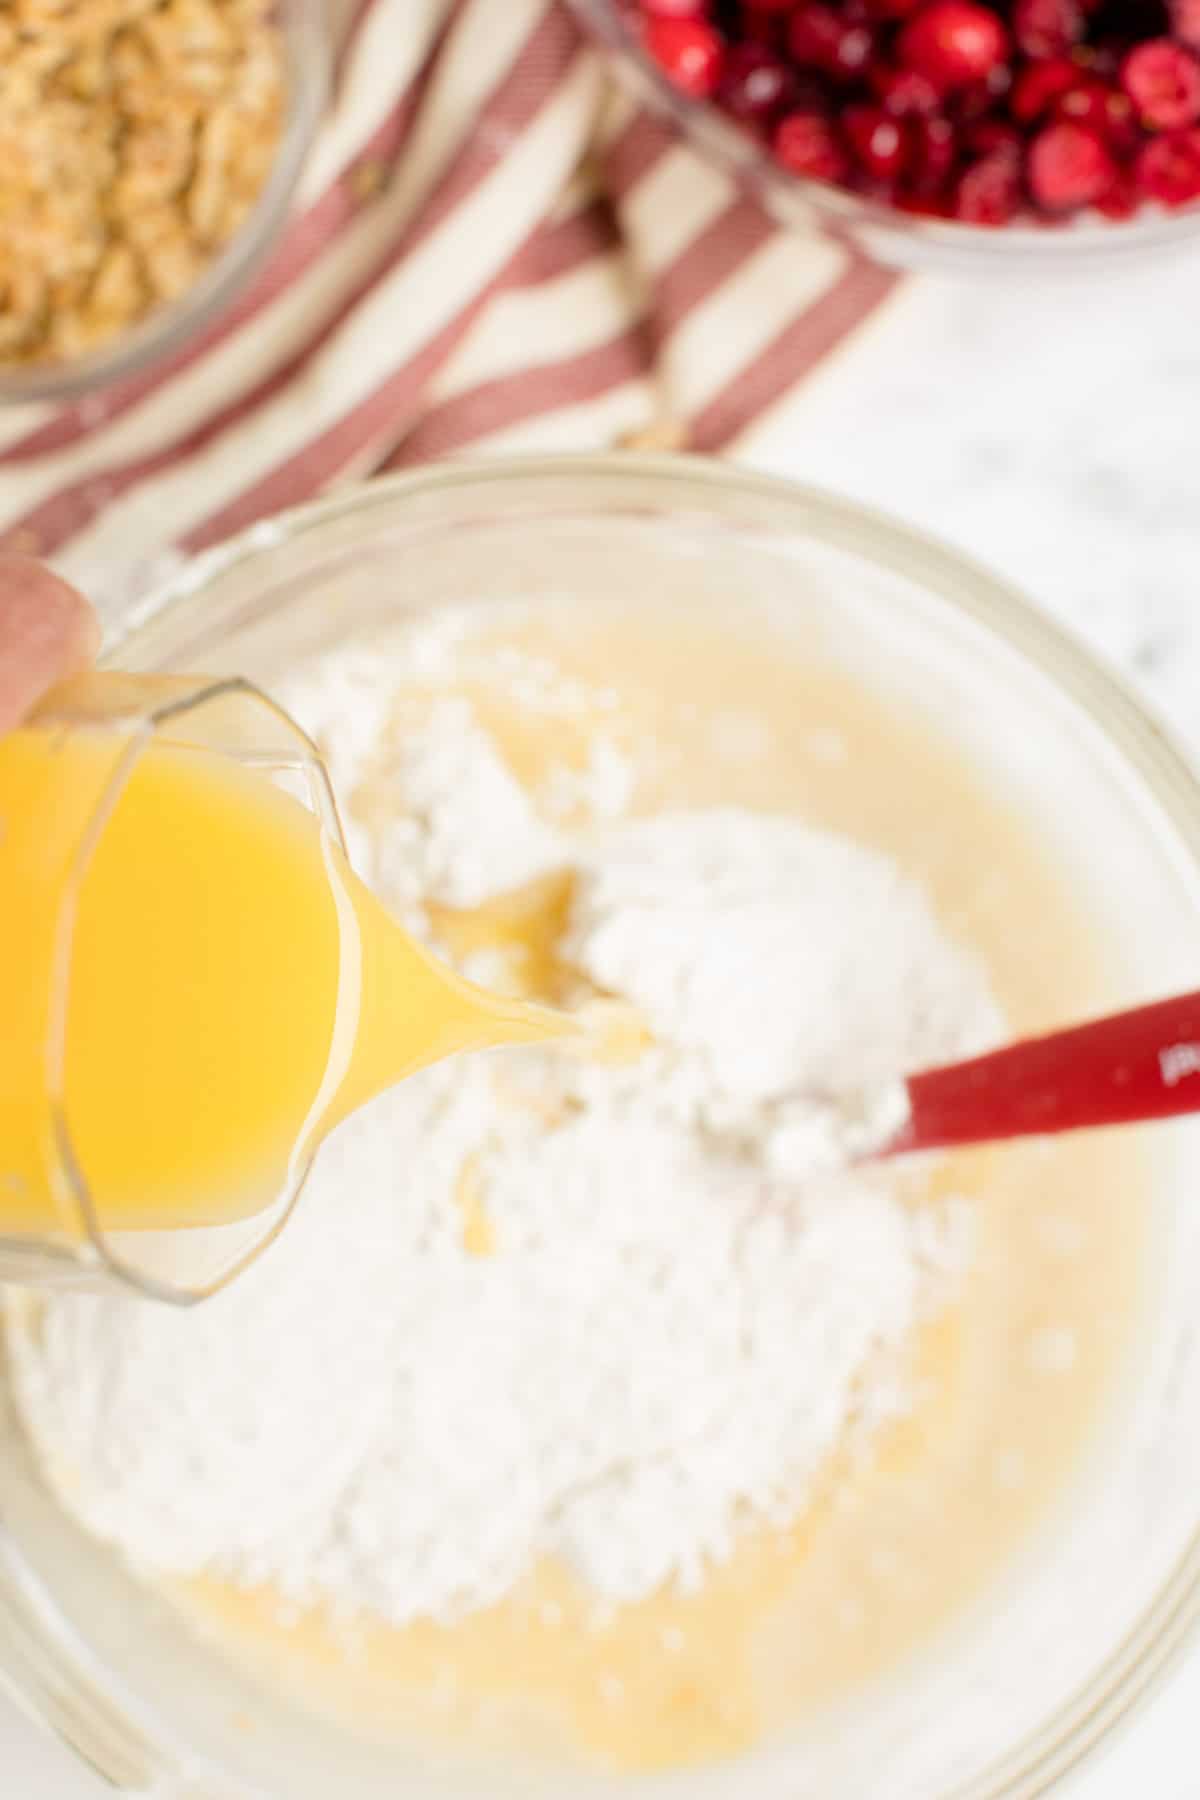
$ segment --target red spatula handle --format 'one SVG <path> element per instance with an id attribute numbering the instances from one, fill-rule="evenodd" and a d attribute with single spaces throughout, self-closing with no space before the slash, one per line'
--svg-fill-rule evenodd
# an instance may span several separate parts
<path id="1" fill-rule="evenodd" d="M 906 1081 L 912 1117 L 903 1131 L 888 1145 L 885 1154 L 1064 1132 L 1088 1127 L 1157 1119 L 1200 1110 L 1200 992 L 1193 992 L 1038 1038 L 1022 1041 L 976 1059 L 919 1073 Z"/>

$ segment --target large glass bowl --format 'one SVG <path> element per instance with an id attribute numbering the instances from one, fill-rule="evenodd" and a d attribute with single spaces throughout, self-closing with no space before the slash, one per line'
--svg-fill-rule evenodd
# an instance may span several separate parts
<path id="1" fill-rule="evenodd" d="M 1053 1516 L 968 1613 L 900 1669 L 756 1756 L 697 1771 L 629 1780 L 510 1769 L 444 1771 L 416 1751 L 357 1737 L 239 1671 L 60 1513 L 41 1486 L 0 1383 L 0 1665 L 22 1700 L 117 1785 L 174 1800 L 396 1800 L 604 1800 L 630 1792 L 654 1800 L 960 1800 L 1023 1800 L 1044 1793 L 1102 1739 L 1167 1666 L 1191 1627 L 1200 1594 L 1200 1128 L 1186 1120 L 1148 1134 L 1151 1224 L 1144 1328 L 1085 1461 Z M 804 638 L 866 682 L 930 710 L 951 742 L 1052 838 L 1061 864 L 1117 948 L 1103 994 L 1078 995 L 1080 1008 L 1200 985 L 1200 788 L 1192 771 L 1119 684 L 1007 589 L 962 559 L 880 517 L 800 488 L 698 462 L 617 457 L 450 468 L 371 485 L 254 529 L 160 594 L 111 655 L 130 669 L 239 672 L 264 683 L 318 645 L 457 602 L 485 609 L 516 596 L 600 609 L 611 594 L 715 600 L 735 616 L 747 600 L 789 610 Z"/>
<path id="2" fill-rule="evenodd" d="M 781 224 L 820 233 L 851 243 L 878 262 L 906 269 L 1017 276 L 1097 272 L 1189 245 L 1200 233 L 1200 205 L 1174 213 L 1152 208 L 1133 220 L 1116 222 L 1097 217 L 1062 226 L 985 228 L 910 214 L 833 186 L 795 176 L 779 166 L 760 142 L 736 126 L 714 104 L 688 96 L 673 84 L 638 42 L 627 0 L 568 0 L 585 27 L 608 52 L 618 78 L 637 98 L 671 122 L 702 156 L 739 179 Z"/>

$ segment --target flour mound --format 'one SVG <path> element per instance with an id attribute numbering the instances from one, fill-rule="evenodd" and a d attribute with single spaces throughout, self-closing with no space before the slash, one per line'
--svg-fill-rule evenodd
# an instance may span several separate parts
<path id="1" fill-rule="evenodd" d="M 981 972 L 943 934 L 922 891 L 886 857 L 787 817 L 720 809 L 657 816 L 611 830 L 584 859 L 566 953 L 601 989 L 621 994 L 641 1011 L 653 1036 L 693 1063 L 711 1102 L 753 1109 L 798 1094 L 833 1096 L 878 1088 L 940 1055 L 966 1053 L 993 1036 L 998 1022 Z"/>
<path id="2" fill-rule="evenodd" d="M 504 824 L 500 878 L 555 863 L 579 874 L 566 951 L 589 986 L 642 1008 L 657 1040 L 653 1055 L 630 1071 L 581 1066 L 546 1052 L 522 1051 L 439 1067 L 411 1080 L 344 1126 L 320 1156 L 305 1199 L 278 1246 L 230 1289 L 188 1315 L 131 1301 L 64 1295 L 9 1323 L 15 1390 L 29 1434 L 60 1501 L 89 1529 L 153 1574 L 212 1574 L 390 1620 L 449 1619 L 501 1597 L 544 1556 L 563 1558 L 606 1603 L 638 1599 L 668 1580 L 694 1585 L 748 1528 L 795 1518 L 835 1449 L 907 1408 L 907 1351 L 915 1325 L 944 1296 L 970 1249 L 960 1212 L 902 1205 L 887 1175 L 848 1168 L 843 1123 L 873 1084 L 981 1042 L 996 1025 L 982 972 L 942 935 L 923 897 L 885 858 L 791 820 L 722 809 L 610 824 L 573 838 L 546 825 L 470 714 L 441 710 L 403 742 L 373 699 L 372 723 L 339 773 L 345 799 L 396 896 L 482 897 L 495 839 L 477 835 L 481 811 Z M 471 1255 L 464 1233 L 464 1181 L 487 1214 L 491 1253 Z M 325 724 L 370 682 L 333 671 Z"/>
<path id="3" fill-rule="evenodd" d="M 654 1079 L 659 1103 L 684 1123 L 739 1143 L 776 1173 L 802 1180 L 821 1169 L 832 1170 L 895 1132 L 908 1114 L 902 1077 L 921 1067 L 974 1053 L 996 1040 L 1001 1025 L 981 967 L 942 932 L 921 889 L 888 858 L 788 817 L 715 809 L 658 816 L 609 828 L 583 853 L 565 955 L 598 989 L 628 998 L 664 1049 L 630 1074 L 631 1083 Z"/>

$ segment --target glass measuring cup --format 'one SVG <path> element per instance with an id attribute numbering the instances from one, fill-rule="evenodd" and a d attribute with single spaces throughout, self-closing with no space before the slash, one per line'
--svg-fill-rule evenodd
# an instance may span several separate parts
<path id="1" fill-rule="evenodd" d="M 66 1022 L 79 899 L 93 856 L 134 769 L 151 743 L 198 751 L 253 771 L 288 793 L 314 815 L 330 843 L 344 853 L 344 842 L 329 777 L 313 741 L 266 695 L 246 680 L 94 673 L 56 688 L 25 728 L 45 734 L 52 749 L 62 754 L 85 740 L 92 752 L 64 795 L 55 791 L 55 806 L 38 815 L 38 889 L 48 896 L 31 960 L 28 946 L 10 941 L 10 984 L 19 1008 L 24 997 L 29 1053 L 40 1058 L 38 1128 L 42 1139 L 49 1207 L 35 1205 L 47 1216 L 13 1226 L 23 1204 L 29 1212 L 27 1181 L 6 1162 L 0 1133 L 0 1281 L 129 1289 L 149 1297 L 185 1305 L 207 1297 L 237 1275 L 279 1234 L 303 1186 L 312 1152 L 303 1146 L 291 1160 L 286 1179 L 268 1203 L 237 1222 L 172 1229 L 105 1229 L 101 1219 L 103 1197 L 92 1192 L 72 1140 L 65 1107 Z M 19 828 L 10 851 L 9 879 L 21 880 Z M 20 1063 L 9 1055 L 17 1108 L 29 1097 L 20 1085 Z M 5 840 L 0 834 L 0 876 L 4 872 Z M 0 1079 L 0 1124 L 6 1101 Z"/>

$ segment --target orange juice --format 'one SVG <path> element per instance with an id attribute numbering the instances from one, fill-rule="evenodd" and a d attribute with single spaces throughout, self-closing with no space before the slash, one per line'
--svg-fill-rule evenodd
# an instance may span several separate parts
<path id="1" fill-rule="evenodd" d="M 211 753 L 155 741 L 137 758 L 110 815 L 81 840 L 124 749 L 113 733 L 29 727 L 0 740 L 0 982 L 5 1018 L 0 1037 L 0 1234 L 78 1230 L 66 1174 L 73 1159 L 105 1228 L 114 1230 L 224 1224 L 249 1216 L 276 1198 L 296 1158 L 346 1114 L 397 1079 L 456 1050 L 560 1036 L 571 1024 L 552 1012 L 485 994 L 434 960 L 361 884 L 311 812 L 260 774 Z"/>

